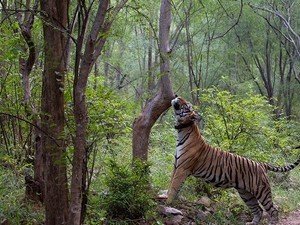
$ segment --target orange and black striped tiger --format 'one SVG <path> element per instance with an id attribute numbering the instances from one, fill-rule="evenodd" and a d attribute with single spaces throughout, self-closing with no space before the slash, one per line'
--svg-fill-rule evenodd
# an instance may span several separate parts
<path id="1" fill-rule="evenodd" d="M 214 186 L 227 188 L 232 187 L 236 189 L 243 200 L 254 215 L 253 221 L 246 224 L 251 225 L 257 225 L 261 219 L 263 211 L 259 204 L 260 203 L 269 215 L 269 224 L 275 225 L 278 221 L 278 212 L 273 203 L 269 179 L 267 175 L 267 171 L 284 172 L 294 169 L 300 163 L 300 159 L 292 165 L 281 167 L 272 166 L 262 162 L 258 162 L 218 149 L 207 144 L 203 139 L 196 123 L 199 118 L 198 114 L 194 111 L 192 105 L 179 96 L 172 100 L 172 105 L 175 111 L 176 117 L 176 123 L 175 127 L 178 131 L 175 160 L 174 168 L 168 193 L 167 203 L 171 203 L 186 178 L 191 175 L 201 178 L 205 181 L 213 184 Z"/>

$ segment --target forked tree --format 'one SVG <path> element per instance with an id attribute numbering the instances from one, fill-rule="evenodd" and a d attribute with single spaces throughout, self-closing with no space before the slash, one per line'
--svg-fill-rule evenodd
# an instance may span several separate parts
<path id="1" fill-rule="evenodd" d="M 150 132 L 152 127 L 161 114 L 171 106 L 171 100 L 174 96 L 171 83 L 170 76 L 170 57 L 171 50 L 169 46 L 170 40 L 171 12 L 171 0 L 162 0 L 161 3 L 160 13 L 159 28 L 159 40 L 160 62 L 160 70 L 159 89 L 157 93 L 149 100 L 143 109 L 141 115 L 134 120 L 133 127 L 133 135 L 132 139 L 133 157 L 138 159 L 147 160 L 148 158 L 148 149 Z"/>

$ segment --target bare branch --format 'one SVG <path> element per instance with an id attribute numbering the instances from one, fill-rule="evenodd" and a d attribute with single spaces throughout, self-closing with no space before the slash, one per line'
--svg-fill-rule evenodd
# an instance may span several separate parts
<path id="1" fill-rule="evenodd" d="M 272 7 L 270 8 L 254 5 L 250 3 L 249 2 L 249 6 L 253 9 L 257 9 L 265 12 L 270 13 L 278 17 L 283 24 L 287 31 L 287 34 L 285 34 L 273 25 L 271 23 L 269 19 L 261 15 L 267 22 L 271 28 L 277 32 L 293 45 L 298 57 L 300 57 L 300 37 L 297 33 L 293 28 L 291 24 L 291 8 L 293 7 L 294 3 L 293 1 L 290 5 L 288 5 L 284 2 L 282 3 L 286 6 L 287 14 L 286 16 L 280 11 L 276 8 Z M 300 75 L 294 71 L 296 81 L 297 80 L 299 84 L 300 82 Z"/>
<path id="2" fill-rule="evenodd" d="M 279 10 L 276 10 L 264 7 L 252 5 L 253 4 L 249 4 L 250 7 L 254 9 L 258 9 L 275 15 L 281 20 L 286 28 L 297 40 L 297 42 L 295 42 L 294 38 L 292 38 L 290 34 L 288 34 L 290 39 L 286 39 L 292 42 L 297 48 L 297 53 L 300 55 L 298 51 L 299 46 L 300 42 L 300 37 L 295 31 L 292 27 L 290 23 L 290 19 L 285 17 Z M 287 37 L 285 36 L 284 36 L 285 38 Z"/>
<path id="3" fill-rule="evenodd" d="M 227 34 L 235 27 L 237 26 L 239 22 L 242 15 L 243 9 L 243 0 L 241 0 L 240 3 L 240 8 L 238 17 L 235 22 L 227 31 L 222 34 L 212 38 L 210 39 L 212 40 L 224 37 Z M 224 10 L 226 13 L 226 10 L 220 1 L 218 1 L 221 6 Z"/>
<path id="4" fill-rule="evenodd" d="M 39 130 L 48 137 L 56 144 L 54 145 L 60 146 L 60 145 L 57 141 L 57 139 L 56 139 L 49 134 L 49 133 L 44 130 L 39 126 L 31 122 L 30 121 L 19 116 L 14 115 L 9 113 L 1 112 L 0 111 L 0 115 L 2 115 L 14 118 L 24 122 L 38 129 Z"/>

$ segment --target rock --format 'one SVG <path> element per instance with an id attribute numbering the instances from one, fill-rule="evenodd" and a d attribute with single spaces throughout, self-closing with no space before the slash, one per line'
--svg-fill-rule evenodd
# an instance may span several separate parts
<path id="1" fill-rule="evenodd" d="M 207 221 L 208 218 L 211 214 L 207 211 L 205 211 L 199 210 L 196 217 L 197 219 L 198 220 L 203 221 Z"/>
<path id="2" fill-rule="evenodd" d="M 181 202 L 186 202 L 187 200 L 187 198 L 185 196 L 179 195 L 178 198 Z"/>
<path id="3" fill-rule="evenodd" d="M 167 225 L 177 225 L 181 224 L 181 222 L 183 218 L 183 216 L 181 215 L 177 215 L 175 216 L 174 216 L 170 218 L 165 218 L 164 220 L 164 224 Z"/>
<path id="4" fill-rule="evenodd" d="M 159 195 L 167 195 L 168 191 L 169 190 L 160 190 L 159 193 Z"/>
<path id="5" fill-rule="evenodd" d="M 179 210 L 175 208 L 170 207 L 166 207 L 165 209 L 166 215 L 170 214 L 175 215 L 183 215 L 183 213 Z"/>
<path id="6" fill-rule="evenodd" d="M 158 206 L 158 211 L 159 213 L 167 216 L 172 215 L 183 215 L 183 214 L 180 210 L 170 207 L 168 207 L 161 205 Z"/>
<path id="7" fill-rule="evenodd" d="M 175 208 L 169 207 L 163 205 L 159 205 L 158 208 L 159 215 L 160 214 L 165 216 L 165 218 L 163 220 L 165 225 L 177 225 L 182 224 L 182 219 L 184 218 L 183 213 L 179 210 Z"/>
<path id="8" fill-rule="evenodd" d="M 203 196 L 198 200 L 197 204 L 201 204 L 208 208 L 210 207 L 212 203 L 211 199 L 205 196 Z"/>
<path id="9" fill-rule="evenodd" d="M 162 199 L 163 200 L 168 198 L 168 193 L 167 195 L 168 191 L 169 190 L 160 190 L 158 195 L 157 196 L 158 199 Z"/>
<path id="10" fill-rule="evenodd" d="M 0 225 L 9 225 L 10 224 L 8 220 L 7 219 L 3 219 L 0 223 Z"/>

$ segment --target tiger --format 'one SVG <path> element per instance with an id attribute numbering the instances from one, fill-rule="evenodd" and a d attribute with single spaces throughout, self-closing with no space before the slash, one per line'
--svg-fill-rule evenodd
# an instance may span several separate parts
<path id="1" fill-rule="evenodd" d="M 187 177 L 192 175 L 212 184 L 217 187 L 228 188 L 235 188 L 253 215 L 253 220 L 245 225 L 258 225 L 262 217 L 263 211 L 260 205 L 261 204 L 267 213 L 269 218 L 269 225 L 274 225 L 278 223 L 278 210 L 273 204 L 270 184 L 267 171 L 282 172 L 290 171 L 300 164 L 300 158 L 293 164 L 282 167 L 272 166 L 266 163 L 261 162 L 257 162 L 217 148 L 206 143 L 202 136 L 197 124 L 200 118 L 198 113 L 193 110 L 193 106 L 183 98 L 176 96 L 171 102 L 175 112 L 176 122 L 175 128 L 178 132 L 177 136 L 176 149 L 174 168 L 171 177 L 170 185 L 167 194 L 166 204 L 171 204 Z"/>

